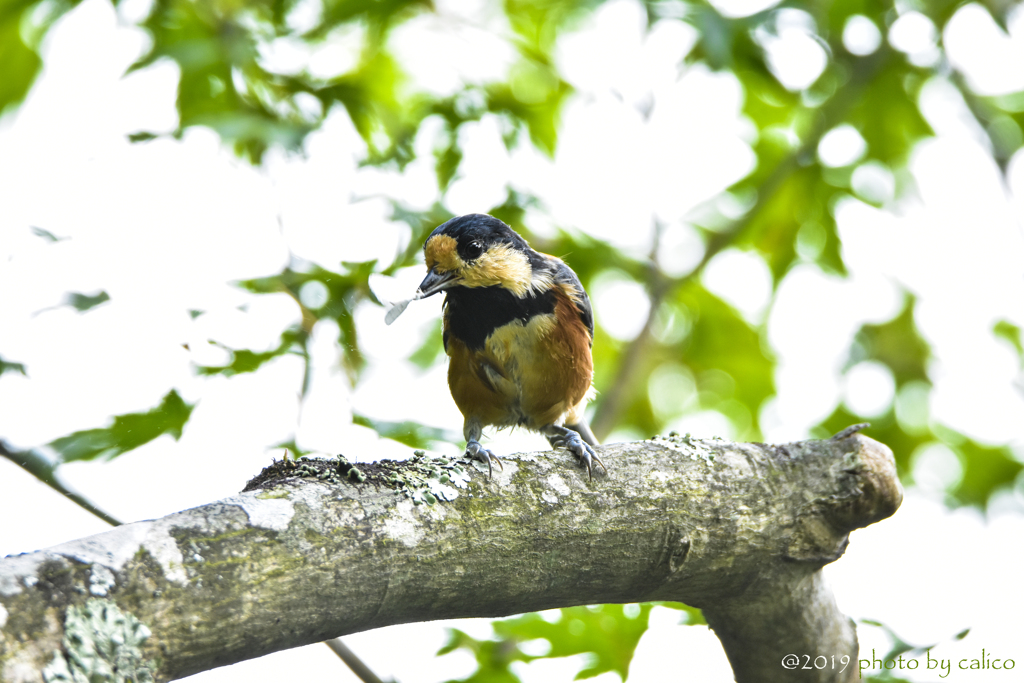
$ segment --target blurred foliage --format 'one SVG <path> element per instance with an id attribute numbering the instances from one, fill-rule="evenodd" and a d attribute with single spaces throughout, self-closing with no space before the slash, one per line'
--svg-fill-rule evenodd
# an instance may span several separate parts
<path id="1" fill-rule="evenodd" d="M 461 649 L 469 651 L 477 660 L 478 670 L 459 683 L 516 682 L 521 680 L 513 671 L 512 664 L 517 662 L 527 663 L 538 659 L 564 657 L 584 654 L 589 655 L 586 665 L 575 675 L 575 680 L 591 678 L 607 672 L 616 672 L 624 681 L 628 676 L 629 666 L 640 638 L 647 629 L 652 604 L 620 605 L 615 604 L 564 608 L 556 616 L 549 619 L 536 612 L 493 622 L 494 638 L 480 641 L 457 629 L 449 629 L 449 641 L 437 654 L 442 655 Z M 533 641 L 545 641 L 544 654 L 527 654 L 520 645 Z"/>
<path id="2" fill-rule="evenodd" d="M 303 384 L 299 395 L 303 397 L 308 393 L 310 377 L 310 358 L 307 345 L 309 334 L 305 327 L 291 327 L 281 333 L 279 346 L 267 351 L 259 352 L 246 349 L 232 349 L 210 339 L 210 344 L 221 348 L 228 352 L 231 359 L 228 364 L 221 366 L 196 366 L 196 372 L 200 375 L 222 375 L 227 377 L 257 371 L 267 362 L 287 354 L 294 354 L 303 358 L 305 368 Z"/>
<path id="3" fill-rule="evenodd" d="M 742 112 L 752 129 L 753 171 L 690 216 L 705 242 L 704 256 L 691 272 L 669 277 L 652 258 L 629 254 L 573 229 L 531 230 L 532 217 L 544 211 L 543 200 L 513 190 L 489 212 L 514 226 L 542 251 L 567 257 L 586 287 L 611 272 L 641 284 L 651 297 L 651 314 L 635 342 L 613 339 L 597 320 L 595 346 L 598 430 L 653 435 L 686 413 L 717 410 L 728 419 L 737 438 L 759 440 L 761 410 L 775 392 L 776 361 L 766 339 L 765 321 L 746 318 L 700 282 L 704 266 L 727 247 L 763 257 L 777 286 L 796 264 L 810 263 L 839 276 L 846 274 L 835 218 L 836 202 L 852 199 L 883 207 L 907 191 L 905 166 L 916 144 L 933 134 L 918 105 L 923 85 L 943 81 L 959 92 L 1002 169 L 1024 142 L 1024 92 L 980 96 L 946 58 L 942 42 L 947 22 L 964 3 L 957 0 L 906 3 L 893 0 L 787 1 L 745 17 L 726 16 L 708 1 L 642 0 L 649 24 L 683 21 L 695 28 L 698 38 L 680 68 L 702 67 L 732 74 L 743 89 Z M 510 45 L 514 58 L 505 77 L 492 82 L 465 82 L 444 95 L 419 90 L 394 52 L 393 29 L 435 10 L 430 0 L 217 0 L 154 0 L 140 25 L 152 39 L 133 71 L 169 59 L 178 66 L 177 127 L 170 131 L 138 131 L 129 138 L 139 143 L 199 126 L 211 128 L 242 157 L 258 165 L 269 149 L 302 150 L 305 139 L 336 109 L 344 111 L 363 140 L 362 164 L 401 170 L 416 157 L 412 143 L 429 117 L 441 122 L 432 149 L 439 199 L 424 212 L 391 197 L 391 220 L 407 225 L 408 240 L 391 262 L 340 263 L 334 268 L 294 261 L 280 273 L 237 283 L 254 295 L 287 295 L 301 308 L 301 324 L 284 330 L 273 349 L 231 349 L 228 364 L 195 368 L 201 376 L 252 373 L 284 354 L 297 354 L 307 362 L 302 394 L 309 388 L 307 341 L 320 320 L 337 324 L 341 363 L 351 384 L 359 382 L 365 363 L 353 312 L 363 303 L 375 302 L 367 278 L 418 265 L 423 238 L 450 216 L 444 194 L 462 166 L 461 126 L 490 117 L 498 120 L 506 147 L 530 144 L 549 156 L 557 149 L 562 110 L 575 93 L 554 59 L 559 40 L 594 12 L 601 0 L 505 0 L 501 6 L 510 34 L 494 37 Z M 856 422 L 871 421 L 870 435 L 893 448 L 902 476 L 910 476 L 915 454 L 932 444 L 946 445 L 960 461 L 963 475 L 947 490 L 950 504 L 985 506 L 991 494 L 1018 481 L 1023 466 L 1006 445 L 979 444 L 929 416 L 931 351 L 914 318 L 915 300 L 908 295 L 903 310 L 889 322 L 863 326 L 851 343 L 846 371 L 863 361 L 878 362 L 892 373 L 897 398 L 882 415 L 857 415 L 841 404 L 815 430 L 824 437 Z M 550 643 L 549 657 L 591 653 L 580 679 L 612 671 L 624 678 L 651 608 L 612 606 L 569 608 L 554 622 L 532 614 L 494 623 L 495 639 L 481 641 L 455 630 L 443 652 L 468 649 L 480 664 L 471 681 L 516 681 L 511 663 L 532 661 L 519 644 L 538 639 Z M 41 68 L 40 43 L 53 23 L 78 3 L 73 0 L 5 0 L 0 3 L 0 112 L 12 110 L 24 98 Z M 64 461 L 115 457 L 166 433 L 179 438 L 193 408 L 172 390 L 153 411 L 116 416 L 110 427 L 77 432 L 50 443 Z M 803 90 L 787 87 L 772 68 L 766 47 L 795 16 L 826 54 L 821 76 Z M 353 65 L 340 73 L 314 75 L 305 68 L 275 72 L 266 56 L 279 41 L 311 52 L 330 44 L 355 42 Z M 891 25 L 909 10 L 919 12 L 933 24 L 936 43 L 928 58 L 902 53 L 885 40 Z M 352 421 L 413 447 L 454 439 L 451 431 L 356 414 Z M 864 153 L 838 167 L 825 164 L 818 152 L 823 136 L 841 126 L 850 126 L 864 141 Z M 879 33 L 876 49 L 850 51 L 842 38 L 851 21 L 870 22 Z M 861 167 L 893 177 L 895 197 L 856 185 L 852 179 Z M 409 359 L 422 368 L 441 359 L 439 335 L 431 332 Z M 1024 358 L 1021 329 L 1007 320 L 989 330 Z M 1019 3 L 987 0 L 981 4 L 1002 29 Z M 102 293 L 66 302 L 83 312 L 106 300 Z M 26 371 L 21 363 L 0 360 L 0 373 Z M 294 440 L 281 446 L 300 456 L 304 452 Z M 46 240 L 62 239 L 38 227 L 32 230 Z M 699 613 L 686 607 L 688 623 L 699 623 Z"/>
<path id="4" fill-rule="evenodd" d="M 511 683 L 521 681 L 512 664 L 519 662 L 525 664 L 539 659 L 586 655 L 585 663 L 575 676 L 575 680 L 591 678 L 613 671 L 623 680 L 628 679 L 630 665 L 640 639 L 648 628 L 652 607 L 661 606 L 683 612 L 679 624 L 706 625 L 700 610 L 676 602 L 654 602 L 637 604 L 614 604 L 572 607 L 544 614 L 532 613 L 492 622 L 493 637 L 479 640 L 457 629 L 449 629 L 449 640 L 437 654 L 442 655 L 465 649 L 475 657 L 479 669 L 468 677 L 451 683 Z M 533 652 L 542 650 L 544 654 L 530 654 L 526 650 Z"/>
<path id="5" fill-rule="evenodd" d="M 144 413 L 133 413 L 116 416 L 109 427 L 79 431 L 52 441 L 49 445 L 60 457 L 61 462 L 69 462 L 78 460 L 111 459 L 145 444 L 165 434 L 169 434 L 176 440 L 180 438 L 184 427 L 195 405 L 186 402 L 172 389 L 162 400 L 158 406 Z"/>
<path id="6" fill-rule="evenodd" d="M 930 355 L 930 348 L 918 332 L 913 317 L 916 301 L 913 296 L 907 295 L 901 313 L 891 320 L 881 324 L 867 324 L 862 327 L 855 337 L 847 369 L 857 362 L 864 360 L 876 360 L 887 366 L 893 374 L 898 389 L 913 381 L 928 382 L 927 365 Z"/>
<path id="7" fill-rule="evenodd" d="M 993 327 L 993 332 L 997 338 L 1001 338 L 1009 342 L 1024 365 L 1024 341 L 1022 341 L 1022 333 L 1021 328 L 1005 320 L 999 320 Z"/>
<path id="8" fill-rule="evenodd" d="M 68 237 L 59 237 L 44 229 L 36 226 L 31 226 L 31 230 L 33 234 L 49 242 L 57 242 L 69 239 Z"/>
<path id="9" fill-rule="evenodd" d="M 902 311 L 890 321 L 875 325 L 868 324 L 861 327 L 852 344 L 847 369 L 862 361 L 877 361 L 889 369 L 895 381 L 896 399 L 891 408 L 881 415 L 867 418 L 852 413 L 844 406 L 838 407 L 832 415 L 822 423 L 822 433 L 833 433 L 860 419 L 868 419 L 871 424 L 869 435 L 890 447 L 894 453 L 902 478 L 909 479 L 915 455 L 927 446 L 939 443 L 949 448 L 958 458 L 962 471 L 960 478 L 947 492 L 949 503 L 953 505 L 973 505 L 983 508 L 993 491 L 1013 485 L 1024 466 L 1006 445 L 994 446 L 981 444 L 940 424 L 931 423 L 928 414 L 928 398 L 932 385 L 927 371 L 931 354 L 929 345 L 919 333 L 914 318 L 915 298 L 907 294 Z M 1000 337 L 1000 330 L 1008 330 L 1014 326 L 997 325 L 994 331 Z"/>
<path id="10" fill-rule="evenodd" d="M 40 26 L 38 22 L 27 31 L 22 28 L 23 21 L 42 3 L 23 1 L 21 2 L 9 2 L 0 6 L 0 63 L 4 68 L 4 78 L 0 80 L 0 114 L 12 105 L 20 103 L 27 93 L 42 65 L 38 52 L 39 42 L 52 20 Z"/>
<path id="11" fill-rule="evenodd" d="M 282 335 L 280 347 L 265 354 L 251 354 L 248 358 L 259 363 L 294 350 L 306 359 L 307 371 L 302 393 L 304 396 L 308 388 L 308 354 L 305 344 L 318 319 L 328 318 L 337 322 L 339 330 L 338 344 L 342 350 L 343 365 L 351 380 L 355 381 L 364 364 L 364 359 L 360 351 L 352 312 L 357 301 L 368 296 L 367 278 L 374 269 L 375 262 L 343 263 L 344 272 L 336 273 L 312 264 L 293 264 L 279 274 L 240 282 L 241 287 L 258 294 L 286 293 L 299 304 L 302 314 L 301 329 L 286 330 Z M 220 372 L 227 374 L 236 374 L 229 366 Z M 216 368 L 206 368 L 207 374 L 219 372 Z"/>
<path id="12" fill-rule="evenodd" d="M 74 308 L 79 312 L 85 312 L 97 307 L 109 301 L 111 296 L 106 292 L 101 290 L 94 294 L 85 294 L 77 292 L 69 292 L 65 294 L 60 304 L 42 309 L 36 312 L 36 315 L 62 307 L 66 306 Z"/>
<path id="13" fill-rule="evenodd" d="M 1 356 L 0 359 L 0 375 L 9 372 L 17 372 L 24 376 L 27 376 L 27 372 L 24 364 L 22 363 L 4 360 Z"/>
<path id="14" fill-rule="evenodd" d="M 84 312 L 96 307 L 110 300 L 110 296 L 104 291 L 100 290 L 97 294 L 89 295 L 76 292 L 71 292 L 65 295 L 64 304 L 74 308 L 80 312 Z"/>
<path id="15" fill-rule="evenodd" d="M 426 426 L 414 421 L 407 421 L 399 422 L 380 420 L 357 414 L 353 414 L 352 423 L 374 430 L 378 434 L 415 448 L 425 448 L 438 441 L 456 442 L 460 437 L 459 431 Z"/>

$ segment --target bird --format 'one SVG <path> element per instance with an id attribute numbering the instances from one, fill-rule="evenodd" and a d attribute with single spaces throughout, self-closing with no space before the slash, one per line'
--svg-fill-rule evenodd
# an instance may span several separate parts
<path id="1" fill-rule="evenodd" d="M 595 465 L 608 472 L 593 448 L 598 445 L 583 413 L 592 396 L 594 319 L 591 302 L 577 274 L 561 259 L 535 251 L 509 225 L 489 215 L 476 213 L 455 217 L 432 230 L 423 247 L 428 272 L 416 292 L 417 299 L 444 292 L 442 335 L 444 349 L 449 358 L 448 383 L 453 398 L 464 418 L 465 456 L 488 464 L 489 477 L 493 475 L 493 465 L 504 466 L 494 453 L 479 443 L 484 427 L 522 427 L 545 435 L 552 448 L 566 447 L 585 468 L 592 480 Z"/>

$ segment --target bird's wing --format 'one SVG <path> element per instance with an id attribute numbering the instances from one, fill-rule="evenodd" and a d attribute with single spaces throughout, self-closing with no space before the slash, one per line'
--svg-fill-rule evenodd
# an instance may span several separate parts
<path id="1" fill-rule="evenodd" d="M 553 279 L 555 285 L 560 287 L 575 304 L 581 320 L 588 330 L 592 344 L 594 333 L 594 321 L 592 304 L 579 278 L 571 268 L 559 259 L 552 258 L 555 264 Z"/>

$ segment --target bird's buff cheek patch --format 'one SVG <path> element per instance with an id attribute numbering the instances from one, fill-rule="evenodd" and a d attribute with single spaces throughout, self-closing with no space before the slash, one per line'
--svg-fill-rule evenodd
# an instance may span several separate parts
<path id="1" fill-rule="evenodd" d="M 428 270 L 436 268 L 438 271 L 445 272 L 458 270 L 466 265 L 457 252 L 457 241 L 449 235 L 442 234 L 431 237 L 424 246 L 425 259 Z"/>
<path id="2" fill-rule="evenodd" d="M 484 254 L 461 273 L 461 279 L 464 285 L 470 287 L 483 287 L 499 285 L 511 291 L 520 298 L 526 296 L 532 285 L 532 270 L 526 255 L 509 245 L 501 244 L 490 247 Z"/>

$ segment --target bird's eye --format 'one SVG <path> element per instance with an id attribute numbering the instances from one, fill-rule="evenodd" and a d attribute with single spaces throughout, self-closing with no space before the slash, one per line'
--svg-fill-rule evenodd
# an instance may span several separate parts
<path id="1" fill-rule="evenodd" d="M 483 244 L 479 241 L 474 240 L 467 245 L 466 250 L 466 255 L 470 260 L 478 258 L 484 251 Z"/>

